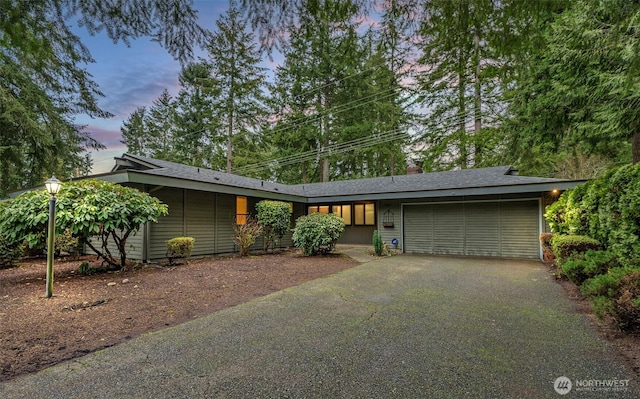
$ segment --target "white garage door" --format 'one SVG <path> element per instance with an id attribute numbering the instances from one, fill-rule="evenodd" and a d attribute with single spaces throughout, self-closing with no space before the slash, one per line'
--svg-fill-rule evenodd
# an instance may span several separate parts
<path id="1" fill-rule="evenodd" d="M 474 202 L 443 204 L 432 204 L 404 205 L 403 210 L 404 224 L 404 250 L 408 253 L 416 253 L 523 258 L 539 259 L 539 200 L 527 200 L 526 201 Z"/>

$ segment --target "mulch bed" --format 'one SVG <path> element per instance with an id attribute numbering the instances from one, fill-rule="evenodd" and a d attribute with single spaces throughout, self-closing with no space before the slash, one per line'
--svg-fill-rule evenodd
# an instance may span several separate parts
<path id="1" fill-rule="evenodd" d="M 209 257 L 189 260 L 178 266 L 146 265 L 117 272 L 107 272 L 85 275 L 78 273 L 78 267 L 83 262 L 90 262 L 90 267 L 99 268 L 101 263 L 93 257 L 86 257 L 76 260 L 56 260 L 55 266 L 53 298 L 45 298 L 46 259 L 26 260 L 18 267 L 0 270 L 0 323 L 2 334 L 0 340 L 0 381 L 5 381 L 27 373 L 32 373 L 68 359 L 72 359 L 103 348 L 109 347 L 147 332 L 171 326 L 293 286 L 347 269 L 359 264 L 348 257 L 337 255 L 310 258 L 293 251 L 284 251 L 280 253 L 246 257 Z"/>

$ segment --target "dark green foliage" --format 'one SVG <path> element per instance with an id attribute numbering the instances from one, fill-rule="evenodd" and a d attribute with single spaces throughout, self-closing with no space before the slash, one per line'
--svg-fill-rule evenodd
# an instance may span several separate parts
<path id="1" fill-rule="evenodd" d="M 623 0 L 583 1 L 564 2 L 564 4 L 544 20 L 540 20 L 537 48 L 522 57 L 521 69 L 513 86 L 506 94 L 512 98 L 509 107 L 511 118 L 505 123 L 506 132 L 513 138 L 511 152 L 519 158 L 521 169 L 528 173 L 554 173 L 556 155 L 572 157 L 579 153 L 601 155 L 610 160 L 628 162 L 630 158 L 629 143 L 635 135 L 633 142 L 638 143 L 638 90 L 632 89 L 638 84 L 640 59 L 638 55 L 637 20 L 640 15 L 640 4 Z M 634 143 L 634 154 L 640 150 Z"/>
<path id="2" fill-rule="evenodd" d="M 636 331 L 640 330 L 640 270 L 636 270 L 623 277 L 618 283 L 618 287 L 619 297 L 612 302 L 611 313 L 622 330 L 629 331 Z"/>
<path id="3" fill-rule="evenodd" d="M 297 219 L 292 238 L 295 246 L 303 249 L 305 256 L 330 253 L 334 249 L 337 241 L 344 231 L 345 226 L 342 218 L 334 214 L 314 213 L 306 216 L 302 216 Z"/>
<path id="4" fill-rule="evenodd" d="M 626 266 L 627 267 L 618 267 L 611 269 L 605 274 L 598 275 L 592 278 L 585 280 L 580 289 L 582 294 L 587 297 L 595 297 L 602 296 L 611 299 L 619 296 L 618 283 L 623 277 L 632 272 L 638 270 L 638 268 Z"/>
<path id="5" fill-rule="evenodd" d="M 141 225 L 147 222 L 157 222 L 158 218 L 168 213 L 168 208 L 157 199 L 135 189 L 107 182 L 94 180 L 65 183 L 57 196 L 56 209 L 56 234 L 63 234 L 66 229 L 70 230 L 73 236 L 81 240 L 109 265 L 117 269 L 125 266 L 126 258 L 126 242 L 129 236 L 138 230 Z M 0 233 L 12 244 L 26 242 L 30 248 L 43 248 L 47 228 L 49 195 L 43 189 L 25 193 L 5 203 L 0 209 Z M 112 255 L 107 244 L 112 240 L 118 249 L 118 255 Z"/>
<path id="6" fill-rule="evenodd" d="M 0 234 L 0 269 L 13 266 L 15 261 L 19 259 L 24 253 L 24 246 L 14 243 L 10 243 L 6 240 L 2 234 Z"/>
<path id="7" fill-rule="evenodd" d="M 582 257 L 578 257 L 567 260 L 561 267 L 565 275 L 572 281 L 578 285 L 581 285 L 584 281 L 597 275 L 604 274 L 609 270 L 620 266 L 616 256 L 613 252 L 607 251 L 603 251 L 587 250 Z"/>
<path id="8" fill-rule="evenodd" d="M 107 2 L 99 0 L 0 0 L 0 132 L 0 196 L 13 190 L 38 185 L 53 173 L 60 176 L 71 176 L 77 171 L 84 175 L 90 173 L 92 161 L 86 150 L 105 148 L 75 122 L 76 115 L 83 114 L 96 118 L 106 118 L 112 115 L 99 107 L 98 100 L 103 95 L 85 66 L 94 61 L 88 49 L 75 32 L 77 27 L 84 28 L 92 35 L 104 31 L 113 41 L 128 44 L 130 40 L 149 35 L 183 63 L 191 58 L 194 46 L 201 43 L 206 34 L 197 24 L 197 14 L 187 0 L 170 0 L 119 2 Z"/>
<path id="9" fill-rule="evenodd" d="M 291 205 L 288 203 L 279 201 L 263 200 L 256 204 L 257 217 L 258 223 L 262 226 L 263 240 L 263 250 L 267 251 L 270 245 L 273 244 L 276 238 L 280 239 L 290 230 L 291 212 Z"/>
<path id="10" fill-rule="evenodd" d="M 558 201 L 548 207 L 545 216 L 551 228 L 555 233 L 572 234 L 584 234 L 594 238 L 606 248 L 616 254 L 622 264 L 632 265 L 640 263 L 640 164 L 624 166 L 612 169 L 599 178 L 579 186 L 573 190 L 569 190 L 562 194 Z"/>
<path id="11" fill-rule="evenodd" d="M 577 254 L 581 254 L 586 252 L 589 250 L 598 250 L 602 248 L 599 242 L 587 236 L 569 235 L 555 235 L 551 240 L 551 245 L 557 261 L 560 265 L 571 257 Z"/>
<path id="12" fill-rule="evenodd" d="M 622 294 L 624 293 L 621 289 L 621 281 L 628 275 L 633 274 L 637 275 L 640 271 L 637 267 L 617 267 L 609 270 L 607 273 L 598 275 L 585 281 L 580 288 L 581 293 L 586 297 L 588 297 L 592 303 L 597 316 L 602 318 L 607 314 L 613 314 L 616 305 L 615 302 L 620 299 Z M 622 300 L 618 311 L 625 312 L 633 311 L 633 305 L 628 302 L 638 303 L 637 296 L 627 294 Z M 624 319 L 618 319 L 618 323 Z"/>
<path id="13" fill-rule="evenodd" d="M 186 258 L 190 257 L 192 251 L 196 240 L 192 237 L 176 237 L 171 239 L 166 242 L 167 248 L 166 256 L 172 266 L 176 258 Z"/>
<path id="14" fill-rule="evenodd" d="M 378 230 L 374 230 L 373 237 L 373 245 L 376 256 L 381 256 L 383 252 L 383 241 L 380 234 L 379 234 Z"/>
<path id="15" fill-rule="evenodd" d="M 94 268 L 90 267 L 89 263 L 87 262 L 82 262 L 78 268 L 78 273 L 84 275 L 91 275 L 97 272 L 98 271 Z"/>

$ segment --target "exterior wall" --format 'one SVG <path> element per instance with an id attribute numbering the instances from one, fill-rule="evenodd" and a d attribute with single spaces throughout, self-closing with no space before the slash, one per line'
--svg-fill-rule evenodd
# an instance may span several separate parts
<path id="1" fill-rule="evenodd" d="M 215 217 L 215 208 L 216 202 L 215 193 L 206 192 L 191 190 L 185 190 L 184 196 L 185 210 L 185 216 L 184 225 L 185 236 L 192 237 L 195 239 L 192 255 L 200 255 L 216 253 L 216 240 L 214 227 L 216 222 Z"/>
<path id="2" fill-rule="evenodd" d="M 338 241 L 339 244 L 372 244 L 372 239 L 376 226 L 345 226 L 345 230 L 343 234 Z"/>
<path id="3" fill-rule="evenodd" d="M 400 200 L 396 200 L 392 201 L 381 201 L 378 205 L 378 230 L 382 237 L 383 242 L 391 249 L 395 248 L 392 244 L 392 240 L 395 238 L 398 242 L 398 249 L 402 250 L 403 246 L 402 239 L 402 212 Z M 384 226 L 383 222 L 393 220 L 393 226 Z"/>
<path id="4" fill-rule="evenodd" d="M 233 242 L 233 224 L 235 216 L 235 195 L 221 194 L 216 194 L 215 223 L 215 234 L 216 244 L 214 253 L 229 253 L 236 252 L 237 248 Z"/>
<path id="5" fill-rule="evenodd" d="M 184 235 L 184 208 L 183 204 L 184 198 L 184 190 L 175 188 L 162 188 L 149 194 L 158 198 L 164 203 L 168 205 L 168 215 L 161 217 L 157 223 L 151 223 L 149 227 L 148 259 L 160 259 L 166 257 L 166 241 L 172 238 Z"/>

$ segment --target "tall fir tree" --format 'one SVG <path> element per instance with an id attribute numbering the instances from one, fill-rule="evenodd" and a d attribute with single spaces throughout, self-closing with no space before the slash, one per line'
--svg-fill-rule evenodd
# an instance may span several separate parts
<path id="1" fill-rule="evenodd" d="M 620 0 L 608 0 L 600 2 L 580 1 L 562 4 L 555 8 L 555 13 L 540 24 L 541 38 L 537 50 L 529 55 L 512 90 L 508 94 L 511 99 L 509 109 L 510 117 L 505 123 L 505 129 L 510 135 L 510 151 L 523 170 L 531 173 L 559 175 L 567 163 L 577 162 L 586 157 L 603 158 L 613 162 L 640 161 L 640 111 L 637 106 L 640 101 L 639 79 L 640 61 L 638 54 L 640 7 L 636 2 Z M 591 171 L 585 169 L 585 176 L 590 176 Z"/>
<path id="2" fill-rule="evenodd" d="M 246 22 L 241 18 L 240 11 L 235 2 L 231 0 L 229 9 L 216 22 L 217 29 L 207 47 L 208 61 L 212 67 L 212 86 L 219 91 L 214 100 L 213 104 L 214 112 L 219 116 L 221 128 L 226 134 L 226 172 L 231 173 L 234 166 L 234 158 L 241 159 L 249 159 L 251 155 L 242 155 L 243 146 L 237 146 L 234 150 L 234 144 L 244 142 L 257 142 L 261 141 L 258 128 L 265 119 L 266 112 L 264 104 L 265 100 L 263 92 L 266 77 L 264 68 L 259 66 L 261 60 L 259 52 L 255 47 L 254 35 L 247 30 Z"/>
<path id="3" fill-rule="evenodd" d="M 114 42 L 125 42 L 143 36 L 151 36 L 182 62 L 192 55 L 193 46 L 202 42 L 206 34 L 196 23 L 196 13 L 186 0 L 160 0 L 152 2 L 136 2 L 128 6 L 95 0 L 84 1 L 70 0 L 0 0 L 0 118 L 0 195 L 19 188 L 39 184 L 53 173 L 61 177 L 68 177 L 78 172 L 87 173 L 90 168 L 85 150 L 104 148 L 81 127 L 74 124 L 75 115 L 82 114 L 102 118 L 112 116 L 98 106 L 98 98 L 103 95 L 83 65 L 93 62 L 91 55 L 78 36 L 71 31 L 69 22 L 72 18 L 92 35 L 104 30 Z"/>
<path id="4" fill-rule="evenodd" d="M 148 116 L 146 107 L 142 106 L 137 108 L 123 123 L 121 127 L 121 134 L 123 138 L 121 143 L 126 145 L 128 154 L 129 153 L 142 156 L 151 156 L 149 145 L 148 143 L 149 139 L 147 132 L 147 122 Z"/>

